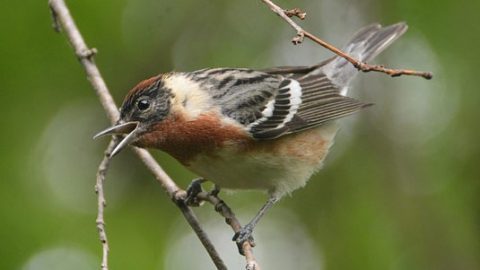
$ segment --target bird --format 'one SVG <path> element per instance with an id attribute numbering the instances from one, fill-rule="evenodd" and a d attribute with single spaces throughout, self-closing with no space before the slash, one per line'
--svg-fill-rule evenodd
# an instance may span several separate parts
<path id="1" fill-rule="evenodd" d="M 262 190 L 268 194 L 268 199 L 255 216 L 232 237 L 240 248 L 245 241 L 251 241 L 254 228 L 265 213 L 282 197 L 305 185 L 314 173 L 321 169 L 338 129 L 338 119 L 355 113 L 372 105 L 347 96 L 350 83 L 359 71 L 350 62 L 339 56 L 334 56 L 317 64 L 309 66 L 286 66 L 263 69 L 233 68 L 207 68 L 191 72 L 172 72 L 160 74 L 140 82 L 128 92 L 120 109 L 120 119 L 115 125 L 98 133 L 94 138 L 107 135 L 124 136 L 111 153 L 112 157 L 128 145 L 157 149 L 166 152 L 195 174 L 214 183 L 216 187 L 231 190 Z M 362 28 L 342 47 L 344 52 L 362 62 L 370 61 L 407 31 L 408 26 L 403 22 L 384 27 L 379 24 L 372 24 Z"/>

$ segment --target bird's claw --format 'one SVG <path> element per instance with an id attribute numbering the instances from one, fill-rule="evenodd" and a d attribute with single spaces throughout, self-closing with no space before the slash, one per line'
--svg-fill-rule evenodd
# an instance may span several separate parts
<path id="1" fill-rule="evenodd" d="M 188 186 L 186 191 L 187 195 L 185 199 L 185 204 L 189 206 L 200 206 L 202 202 L 197 196 L 199 193 L 203 192 L 202 186 L 201 186 L 205 181 L 204 179 L 200 178 L 192 181 L 190 185 Z"/>
<path id="2" fill-rule="evenodd" d="M 254 247 L 255 245 L 254 239 L 252 235 L 253 231 L 253 227 L 249 224 L 245 226 L 237 232 L 235 234 L 232 239 L 232 240 L 236 242 L 240 255 L 244 255 L 243 245 L 247 240 L 251 246 Z"/>

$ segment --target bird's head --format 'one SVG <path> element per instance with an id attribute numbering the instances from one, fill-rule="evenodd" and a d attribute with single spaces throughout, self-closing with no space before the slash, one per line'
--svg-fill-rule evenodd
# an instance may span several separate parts
<path id="1" fill-rule="evenodd" d="M 112 152 L 111 157 L 130 144 L 141 144 L 143 137 L 151 132 L 154 126 L 164 120 L 170 115 L 171 107 L 172 94 L 170 90 L 164 86 L 163 79 L 163 74 L 143 81 L 130 90 L 125 98 L 120 110 L 120 119 L 115 125 L 100 132 L 94 136 L 94 139 L 106 135 L 126 135 Z"/>

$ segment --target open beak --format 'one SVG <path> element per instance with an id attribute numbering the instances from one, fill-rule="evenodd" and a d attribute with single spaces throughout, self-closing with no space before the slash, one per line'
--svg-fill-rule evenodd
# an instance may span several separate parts
<path id="1" fill-rule="evenodd" d="M 93 138 L 94 139 L 108 135 L 123 135 L 127 134 L 114 149 L 109 156 L 112 157 L 118 153 L 124 148 L 134 141 L 135 141 L 139 132 L 139 122 L 135 121 L 131 122 L 121 123 L 113 126 L 102 131 L 96 134 Z"/>

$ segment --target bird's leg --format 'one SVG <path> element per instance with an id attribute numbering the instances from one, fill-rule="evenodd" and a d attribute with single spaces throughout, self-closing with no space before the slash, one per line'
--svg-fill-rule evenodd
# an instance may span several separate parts
<path id="1" fill-rule="evenodd" d="M 202 185 L 205 181 L 206 183 L 206 179 L 201 178 L 197 178 L 193 180 L 192 180 L 191 184 L 187 187 L 187 195 L 185 199 L 185 204 L 189 206 L 200 206 L 200 205 L 202 201 L 198 199 L 197 195 L 204 190 L 202 188 L 201 184 Z"/>
<path id="2" fill-rule="evenodd" d="M 236 242 L 238 247 L 241 254 L 243 253 L 242 248 L 243 244 L 245 241 L 249 241 L 253 247 L 255 245 L 254 242 L 252 235 L 254 229 L 256 225 L 259 221 L 264 215 L 278 200 L 278 198 L 273 196 L 268 199 L 268 200 L 262 207 L 255 216 L 247 225 L 243 226 L 241 230 L 236 233 L 235 234 L 232 240 Z"/>

